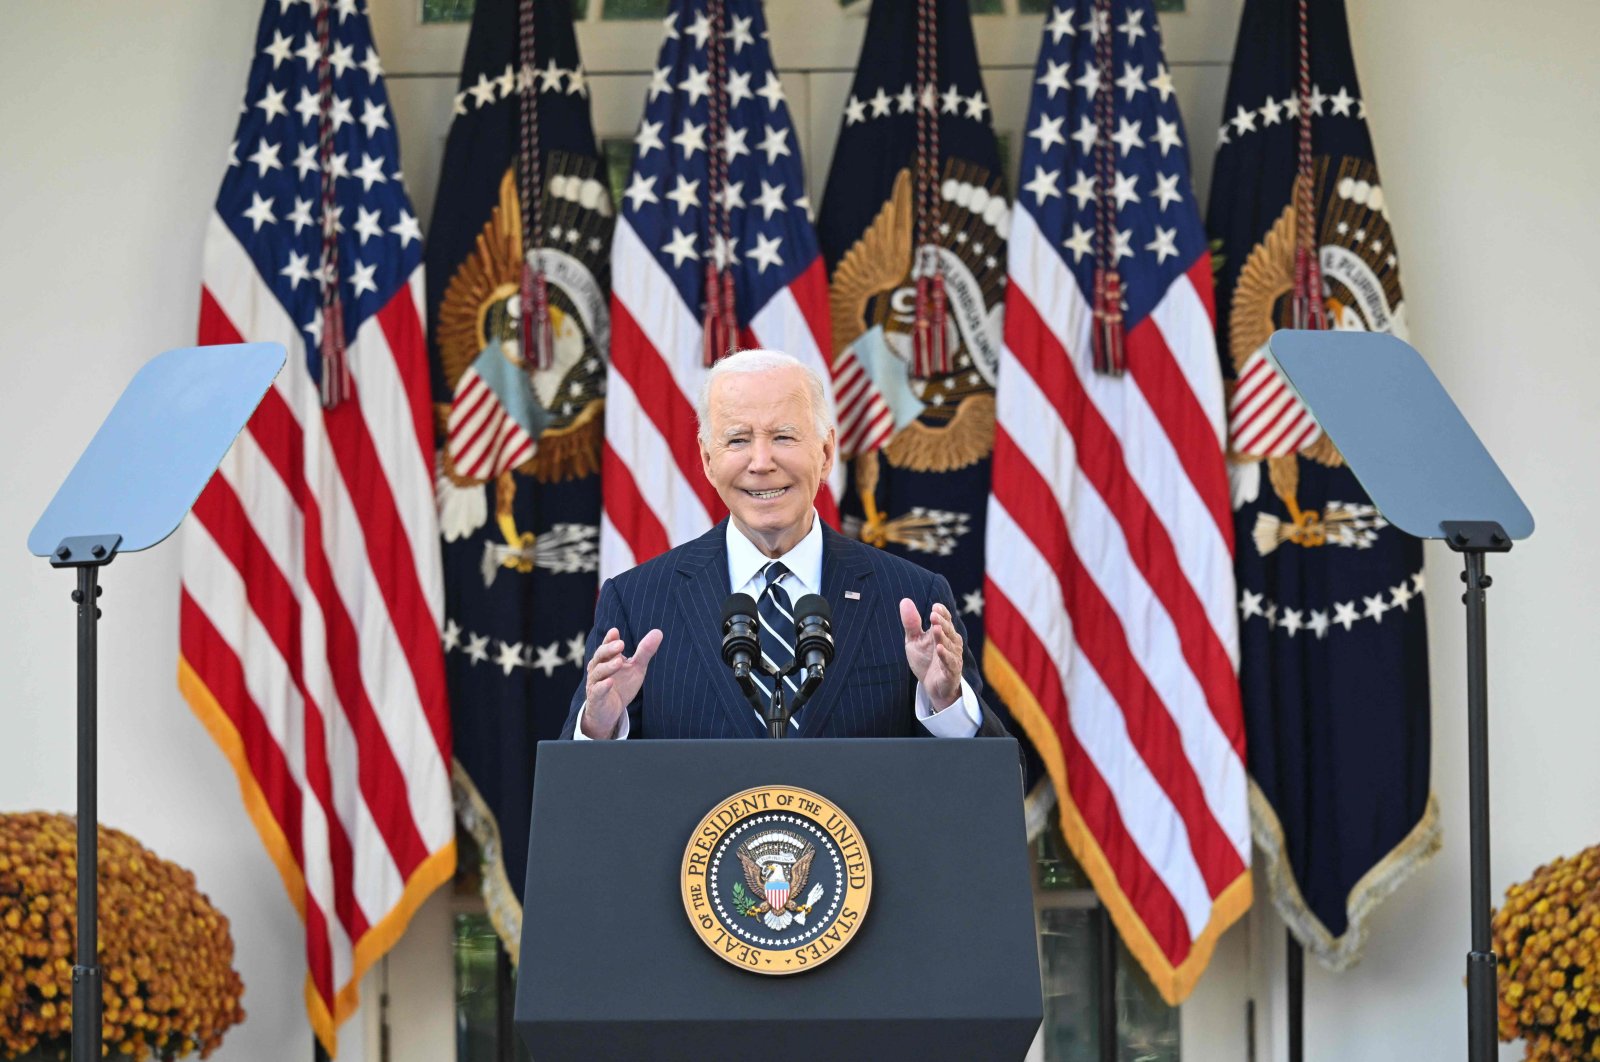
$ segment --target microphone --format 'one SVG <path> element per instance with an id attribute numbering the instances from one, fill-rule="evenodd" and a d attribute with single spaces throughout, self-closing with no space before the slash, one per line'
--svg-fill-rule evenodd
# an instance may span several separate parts
<path id="1" fill-rule="evenodd" d="M 824 677 L 826 668 L 833 661 L 835 650 L 831 629 L 831 609 L 826 599 L 817 594 L 806 594 L 795 605 L 796 641 L 796 660 L 804 667 L 806 687 L 813 689 Z"/>
<path id="2" fill-rule="evenodd" d="M 758 637 L 757 604 L 749 594 L 735 593 L 725 600 L 722 611 L 722 658 L 743 686 L 751 680 L 752 669 L 761 653 Z"/>

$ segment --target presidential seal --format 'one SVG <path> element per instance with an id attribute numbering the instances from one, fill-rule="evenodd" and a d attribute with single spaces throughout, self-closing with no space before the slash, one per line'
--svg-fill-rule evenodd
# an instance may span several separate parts
<path id="1" fill-rule="evenodd" d="M 773 785 L 746 790 L 718 804 L 700 821 L 685 849 L 680 882 L 685 911 L 697 935 L 717 956 L 750 972 L 774 975 L 793 974 L 812 968 L 836 956 L 856 936 L 870 900 L 873 875 L 867 849 L 854 823 L 841 810 L 813 791 Z"/>

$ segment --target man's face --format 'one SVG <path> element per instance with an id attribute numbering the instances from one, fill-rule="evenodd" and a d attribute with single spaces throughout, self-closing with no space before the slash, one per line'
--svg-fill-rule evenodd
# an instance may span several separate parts
<path id="1" fill-rule="evenodd" d="M 803 369 L 788 367 L 755 373 L 734 373 L 717 378 L 710 393 L 708 435 L 700 444 L 704 472 L 730 511 L 735 523 L 770 554 L 785 552 L 809 531 L 809 516 L 820 484 L 834 466 L 835 432 L 819 437 Z"/>

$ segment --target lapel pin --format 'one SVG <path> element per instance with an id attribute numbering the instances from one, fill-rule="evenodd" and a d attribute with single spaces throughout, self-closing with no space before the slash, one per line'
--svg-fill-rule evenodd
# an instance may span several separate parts
<path id="1" fill-rule="evenodd" d="M 844 598 L 847 600 L 861 600 L 861 592 L 848 590 L 844 592 Z"/>

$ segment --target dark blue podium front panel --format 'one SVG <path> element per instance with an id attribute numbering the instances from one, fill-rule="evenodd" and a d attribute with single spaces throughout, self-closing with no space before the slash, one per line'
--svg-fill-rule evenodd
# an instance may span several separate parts
<path id="1" fill-rule="evenodd" d="M 1017 745 L 1010 739 L 785 740 L 542 742 L 532 813 L 515 1021 L 538 1062 L 566 1059 L 752 1059 L 1021 1059 L 1043 1018 Z M 738 791 L 778 785 L 814 790 L 853 818 L 869 850 L 873 873 L 870 905 L 852 944 L 815 969 L 788 976 L 752 975 L 719 958 L 699 939 L 686 916 L 678 882 L 685 849 L 702 816 Z"/>

